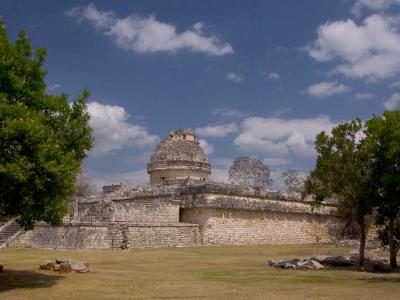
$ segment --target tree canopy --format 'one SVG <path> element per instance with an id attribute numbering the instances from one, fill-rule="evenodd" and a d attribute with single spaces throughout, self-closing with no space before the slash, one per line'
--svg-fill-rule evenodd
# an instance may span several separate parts
<path id="1" fill-rule="evenodd" d="M 374 198 L 372 184 L 372 179 L 369 161 L 370 155 L 365 146 L 363 138 L 364 134 L 364 124 L 360 119 L 356 119 L 351 122 L 339 125 L 333 129 L 330 135 L 322 132 L 316 136 L 315 147 L 318 154 L 315 169 L 311 171 L 305 183 L 305 189 L 306 193 L 314 195 L 317 202 L 321 202 L 328 197 L 336 197 L 339 201 L 339 214 L 349 222 L 355 221 L 358 224 L 360 232 L 360 264 L 363 264 L 367 225 L 367 216 L 371 214 L 373 205 L 372 202 Z"/>
<path id="2" fill-rule="evenodd" d="M 31 44 L 25 33 L 21 31 L 15 42 L 10 41 L 7 35 L 4 24 L 0 23 L 0 217 L 18 217 L 21 224 L 27 228 L 32 227 L 36 221 L 44 221 L 54 224 L 58 224 L 67 210 L 67 198 L 73 193 L 76 175 L 80 172 L 81 164 L 92 144 L 92 131 L 88 124 L 89 118 L 86 104 L 89 93 L 85 90 L 70 104 L 67 95 L 63 94 L 58 96 L 50 95 L 46 93 L 45 71 L 43 65 L 46 55 L 46 50 L 42 48 L 33 51 Z"/>
<path id="3" fill-rule="evenodd" d="M 229 179 L 232 183 L 237 184 L 249 186 L 262 187 L 270 188 L 273 182 L 271 178 L 271 173 L 269 167 L 261 161 L 257 159 L 246 156 L 242 156 L 235 159 L 232 165 L 229 170 L 228 175 Z"/>
<path id="4" fill-rule="evenodd" d="M 367 130 L 366 145 L 371 155 L 371 167 L 374 187 L 377 193 L 374 204 L 377 214 L 376 218 L 377 224 L 382 226 L 381 235 L 382 239 L 389 245 L 390 251 L 390 262 L 392 267 L 397 267 L 397 255 L 400 245 L 399 227 L 400 225 L 400 109 L 393 111 L 385 111 L 382 116 L 375 116 L 366 122 Z"/>

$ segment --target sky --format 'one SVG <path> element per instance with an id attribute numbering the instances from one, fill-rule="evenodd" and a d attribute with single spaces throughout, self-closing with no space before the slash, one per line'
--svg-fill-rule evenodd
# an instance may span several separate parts
<path id="1" fill-rule="evenodd" d="M 170 131 L 180 128 L 193 128 L 212 165 L 212 180 L 226 182 L 228 169 L 235 157 L 246 155 L 258 158 L 270 167 L 276 188 L 282 188 L 282 172 L 293 167 L 305 175 L 314 167 L 316 154 L 313 145 L 316 134 L 357 117 L 365 120 L 384 111 L 400 108 L 400 0 L 333 0 L 207 1 L 164 0 L 122 1 L 69 1 L 1 0 L 0 15 L 5 23 L 10 38 L 14 41 L 20 29 L 26 30 L 34 48 L 45 47 L 49 53 L 46 61 L 48 92 L 52 94 L 67 93 L 71 101 L 86 87 L 91 93 L 88 108 L 95 139 L 94 148 L 89 152 L 83 168 L 84 177 L 97 191 L 103 184 L 120 183 L 135 185 L 147 182 L 146 165 L 154 148 Z"/>

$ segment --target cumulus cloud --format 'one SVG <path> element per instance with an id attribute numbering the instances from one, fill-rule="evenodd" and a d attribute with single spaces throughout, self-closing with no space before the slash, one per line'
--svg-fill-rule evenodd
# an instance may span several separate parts
<path id="1" fill-rule="evenodd" d="M 212 154 L 214 149 L 213 150 L 213 145 L 208 143 L 207 141 L 203 139 L 199 139 L 199 144 L 200 146 L 203 150 L 206 155 L 208 155 Z"/>
<path id="2" fill-rule="evenodd" d="M 232 81 L 237 82 L 237 83 L 242 81 L 244 80 L 244 76 L 242 74 L 238 73 L 231 72 L 227 74 L 225 78 L 228 80 Z"/>
<path id="3" fill-rule="evenodd" d="M 268 74 L 268 78 L 272 80 L 276 80 L 280 79 L 280 75 L 278 73 L 272 72 Z"/>
<path id="4" fill-rule="evenodd" d="M 332 22 L 329 22 L 320 26 L 317 31 L 318 36 L 313 45 L 307 48 L 309 55 L 319 62 L 338 60 L 339 64 L 331 72 L 338 73 L 350 78 L 365 78 L 369 80 L 374 80 L 386 78 L 394 76 L 400 73 L 400 18 L 376 14 L 365 19 L 359 26 L 351 19 Z"/>
<path id="5" fill-rule="evenodd" d="M 270 167 L 274 167 L 286 165 L 290 164 L 291 162 L 290 160 L 283 158 L 265 158 L 264 161 L 265 164 Z"/>
<path id="6" fill-rule="evenodd" d="M 237 110 L 228 108 L 218 108 L 213 110 L 213 114 L 216 115 L 223 117 L 238 118 L 242 118 L 247 117 L 247 114 L 241 112 Z"/>
<path id="7" fill-rule="evenodd" d="M 307 88 L 306 93 L 310 95 L 310 96 L 319 97 L 327 97 L 335 94 L 339 94 L 344 93 L 350 91 L 350 88 L 342 84 L 337 82 L 332 81 L 330 82 L 323 82 L 317 83 L 312 85 Z"/>
<path id="8" fill-rule="evenodd" d="M 155 16 L 142 17 L 138 15 L 130 15 L 124 18 L 118 18 L 114 11 L 99 11 L 94 4 L 89 4 L 88 6 L 76 7 L 66 12 L 65 15 L 74 19 L 79 23 L 85 21 L 91 24 L 97 29 L 110 37 L 117 46 L 125 50 L 130 50 L 139 53 L 143 53 L 166 52 L 173 53 L 184 50 L 195 52 L 199 52 L 215 56 L 219 56 L 233 53 L 234 51 L 230 44 L 222 41 L 214 35 L 207 36 L 203 32 L 203 24 L 200 22 L 193 25 L 192 29 L 187 30 L 179 33 L 174 25 L 156 20 Z"/>
<path id="9" fill-rule="evenodd" d="M 358 100 L 365 100 L 370 99 L 374 96 L 372 94 L 368 93 L 356 93 L 354 96 L 355 99 Z"/>
<path id="10" fill-rule="evenodd" d="M 60 88 L 61 86 L 61 84 L 57 83 L 53 84 L 47 86 L 47 91 L 55 91 L 55 90 Z"/>
<path id="11" fill-rule="evenodd" d="M 358 16 L 360 15 L 362 10 L 365 9 L 376 11 L 381 11 L 385 10 L 389 8 L 393 5 L 400 5 L 400 0 L 356 0 L 356 1 L 351 10 L 351 11 L 354 15 Z"/>
<path id="12" fill-rule="evenodd" d="M 400 79 L 396 81 L 391 83 L 390 86 L 390 87 L 395 88 L 400 87 Z"/>
<path id="13" fill-rule="evenodd" d="M 271 118 L 251 117 L 244 120 L 241 126 L 241 133 L 234 139 L 234 144 L 240 152 L 250 155 L 257 155 L 266 156 L 270 158 L 283 158 L 290 154 L 297 155 L 301 157 L 309 157 L 314 155 L 313 141 L 316 135 L 323 130 L 329 132 L 336 124 L 331 121 L 328 116 L 319 116 L 319 117 L 307 119 L 293 119 Z"/>
<path id="14" fill-rule="evenodd" d="M 214 137 L 221 138 L 226 136 L 231 133 L 234 133 L 238 131 L 238 126 L 233 121 L 232 123 L 215 125 L 209 125 L 205 127 L 198 128 L 195 130 L 198 135 L 209 137 Z"/>
<path id="15" fill-rule="evenodd" d="M 400 108 L 400 94 L 398 93 L 394 93 L 387 101 L 383 102 L 383 105 L 386 110 L 394 110 Z"/>
<path id="16" fill-rule="evenodd" d="M 91 154 L 97 156 L 107 154 L 115 150 L 121 149 L 124 147 L 131 147 L 142 148 L 152 146 L 159 141 L 158 136 L 149 134 L 147 130 L 142 126 L 133 124 L 128 122 L 129 116 L 123 107 L 106 105 L 94 101 L 88 104 L 88 110 L 91 117 L 89 122 L 94 131 L 94 147 L 91 151 Z"/>
<path id="17" fill-rule="evenodd" d="M 210 178 L 210 180 L 216 182 L 229 183 L 228 174 L 228 169 L 222 168 L 212 168 L 212 172 Z"/>

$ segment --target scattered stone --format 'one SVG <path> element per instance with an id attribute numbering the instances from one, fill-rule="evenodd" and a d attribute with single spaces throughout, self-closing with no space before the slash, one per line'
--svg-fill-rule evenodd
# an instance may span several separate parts
<path id="1" fill-rule="evenodd" d="M 352 256 L 359 256 L 359 250 L 355 249 L 356 250 L 351 250 L 349 253 L 350 258 Z"/>
<path id="2" fill-rule="evenodd" d="M 354 248 L 358 248 L 360 247 L 360 243 L 359 240 L 349 239 L 345 239 L 341 240 L 338 240 L 335 245 L 337 246 L 335 247 L 343 247 Z M 381 247 L 382 247 L 382 243 L 379 238 L 371 238 L 366 241 L 366 249 L 377 249 Z"/>
<path id="3" fill-rule="evenodd" d="M 89 272 L 89 264 L 86 262 L 78 261 L 70 259 L 64 258 L 57 258 L 55 261 L 47 260 L 44 263 L 40 264 L 39 269 L 56 271 L 62 273 L 69 273 L 73 272 L 78 273 L 84 273 Z"/>
<path id="4" fill-rule="evenodd" d="M 313 260 L 321 264 L 322 264 L 322 262 L 329 256 L 323 255 L 313 255 L 311 258 L 311 260 Z"/>
<path id="5" fill-rule="evenodd" d="M 320 270 L 324 269 L 324 266 L 318 262 L 314 260 L 311 259 L 310 262 L 316 270 Z"/>
<path id="6" fill-rule="evenodd" d="M 343 267 L 353 266 L 353 263 L 348 259 L 342 256 L 327 256 L 320 264 L 332 266 Z"/>
<path id="7" fill-rule="evenodd" d="M 301 260 L 297 259 L 294 259 L 290 260 L 276 260 L 278 261 L 271 260 L 269 261 L 269 265 L 273 267 L 286 269 L 303 270 L 311 271 L 312 270 L 321 270 L 325 268 L 322 265 L 315 261 L 306 259 Z"/>
<path id="8" fill-rule="evenodd" d="M 318 262 L 323 265 L 336 266 L 352 266 L 353 264 L 350 260 L 342 256 L 331 256 L 319 255 L 315 255 L 311 257 L 311 260 Z"/>
<path id="9" fill-rule="evenodd" d="M 391 266 L 385 261 L 380 259 L 374 258 L 368 258 L 364 260 L 363 269 L 367 272 L 373 272 L 371 273 L 380 272 L 385 272 L 383 273 L 391 272 L 392 270 Z"/>
<path id="10" fill-rule="evenodd" d="M 0 265 L 0 273 L 3 272 L 4 268 L 3 265 Z"/>
<path id="11" fill-rule="evenodd" d="M 67 263 L 60 263 L 59 266 L 59 273 L 64 274 L 73 272 L 72 271 L 72 269 L 71 264 Z"/>
<path id="12" fill-rule="evenodd" d="M 358 247 L 360 246 L 360 242 L 358 240 L 348 239 L 344 239 L 342 240 L 338 240 L 336 243 L 336 247 Z"/>
<path id="13" fill-rule="evenodd" d="M 50 260 L 46 260 L 45 262 L 39 265 L 39 269 L 49 270 L 53 270 L 55 263 Z"/>
<path id="14" fill-rule="evenodd" d="M 80 273 L 84 273 L 89 272 L 88 264 L 84 262 L 74 261 L 72 261 L 71 264 L 72 270 L 75 272 Z"/>
<path id="15" fill-rule="evenodd" d="M 342 267 L 346 267 L 357 266 L 359 263 L 359 257 L 358 252 L 352 251 L 348 258 L 341 256 L 333 256 L 315 255 L 309 259 L 305 259 L 279 260 L 271 260 L 268 262 L 271 267 L 286 269 L 303 270 L 311 271 L 312 270 L 321 270 L 325 269 L 325 266 Z M 389 263 L 385 259 L 375 258 L 365 258 L 363 268 L 367 272 L 391 272 L 392 270 Z"/>
<path id="16" fill-rule="evenodd" d="M 56 258 L 55 260 L 56 264 L 67 263 L 71 262 L 70 261 L 69 259 L 65 258 Z"/>

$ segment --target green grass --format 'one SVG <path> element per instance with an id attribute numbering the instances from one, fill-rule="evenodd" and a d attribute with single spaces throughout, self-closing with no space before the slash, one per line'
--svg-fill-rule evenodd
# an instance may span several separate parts
<path id="1" fill-rule="evenodd" d="M 267 266 L 267 260 L 301 257 L 309 257 L 313 254 L 346 254 L 349 250 L 323 245 L 299 246 L 290 246 L 219 247 L 206 247 L 163 249 L 149 249 L 126 251 L 50 251 L 19 249 L 8 249 L 0 250 L 0 264 L 4 265 L 5 271 L 0 274 L 0 299 L 143 299 L 147 298 L 160 299 L 279 299 L 400 299 L 400 273 L 386 274 L 372 274 L 351 270 L 335 269 L 311 272 L 275 269 Z M 91 264 L 91 272 L 84 274 L 59 275 L 55 272 L 38 270 L 38 265 L 44 260 L 57 257 L 67 257 L 87 261 Z"/>

